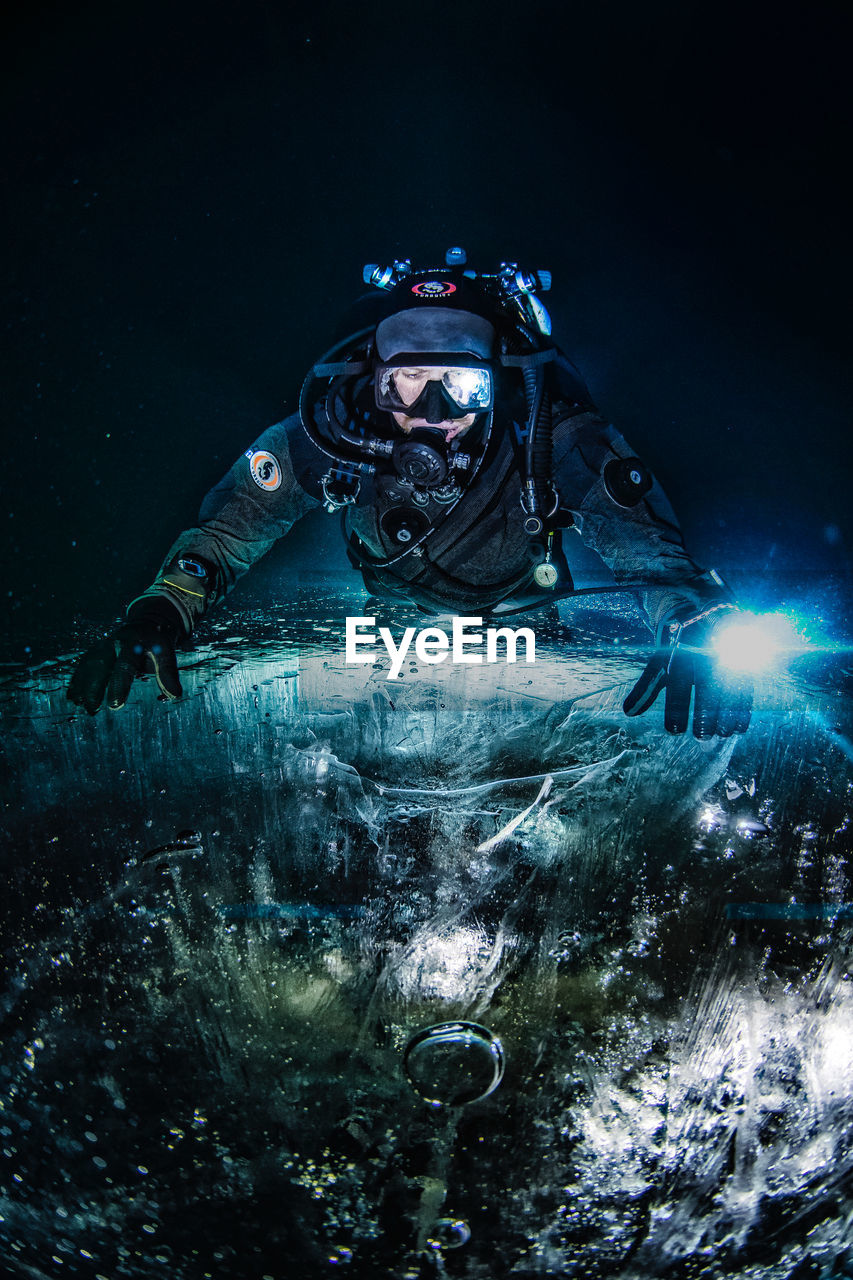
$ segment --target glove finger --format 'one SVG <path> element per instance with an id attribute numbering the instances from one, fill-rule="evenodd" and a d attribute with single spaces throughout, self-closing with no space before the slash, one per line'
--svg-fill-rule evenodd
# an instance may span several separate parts
<path id="1" fill-rule="evenodd" d="M 107 697 L 107 704 L 111 710 L 119 709 L 126 704 L 132 684 L 138 673 L 135 667 L 126 662 L 118 661 L 109 681 Z"/>
<path id="2" fill-rule="evenodd" d="M 752 692 L 745 698 L 738 718 L 735 725 L 734 733 L 744 733 L 748 730 L 751 718 L 752 702 Z"/>
<path id="3" fill-rule="evenodd" d="M 694 674 L 693 661 L 691 657 L 676 653 L 670 665 L 666 683 L 666 693 L 664 722 L 667 732 L 674 734 L 681 734 L 685 732 L 688 722 Z"/>
<path id="4" fill-rule="evenodd" d="M 175 650 L 170 641 L 165 639 L 153 645 L 148 654 L 158 686 L 168 700 L 178 700 L 182 695 L 182 687 L 180 681 Z"/>
<path id="5" fill-rule="evenodd" d="M 145 653 L 139 644 L 134 645 L 126 641 L 121 646 L 109 683 L 107 693 L 107 704 L 111 710 L 119 709 L 126 704 L 134 679 L 143 673 L 145 664 Z"/>
<path id="6" fill-rule="evenodd" d="M 715 735 L 728 736 L 731 730 L 724 732 L 720 719 L 723 702 L 720 682 L 715 678 L 710 664 L 706 659 L 696 657 L 694 661 L 695 695 L 693 721 L 693 734 L 697 739 L 705 740 Z"/>
<path id="7" fill-rule="evenodd" d="M 697 719 L 699 715 L 700 695 L 697 683 L 697 710 L 694 715 L 694 731 L 697 737 L 705 737 L 714 734 L 724 738 L 728 737 L 735 733 L 745 732 L 749 724 L 752 701 L 752 682 L 747 678 L 721 675 L 716 672 L 707 683 L 708 692 L 706 696 L 710 703 L 712 691 L 716 691 L 714 718 L 716 722 L 715 726 L 711 723 L 710 716 L 706 717 L 709 732 L 697 732 Z"/>
<path id="8" fill-rule="evenodd" d="M 753 687 L 751 681 L 744 681 L 737 695 L 732 701 L 732 733 L 745 733 L 749 726 L 753 701 Z"/>
<path id="9" fill-rule="evenodd" d="M 68 700 L 76 705 L 81 706 L 91 715 L 95 714 L 100 706 L 112 671 L 116 660 L 116 648 L 112 639 L 99 642 L 84 653 L 74 671 L 66 693 Z"/>
<path id="10" fill-rule="evenodd" d="M 666 659 L 658 654 L 647 664 L 639 679 L 629 692 L 623 703 L 623 710 L 626 715 L 631 716 L 642 714 L 650 708 L 663 688 L 666 680 Z"/>

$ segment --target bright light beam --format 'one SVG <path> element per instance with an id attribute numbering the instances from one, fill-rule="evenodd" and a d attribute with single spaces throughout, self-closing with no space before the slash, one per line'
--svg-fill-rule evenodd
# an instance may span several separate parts
<path id="1" fill-rule="evenodd" d="M 716 629 L 712 642 L 718 662 L 733 672 L 754 673 L 781 666 L 781 657 L 784 652 L 800 646 L 794 628 L 789 619 L 781 615 L 763 615 L 742 614 Z"/>

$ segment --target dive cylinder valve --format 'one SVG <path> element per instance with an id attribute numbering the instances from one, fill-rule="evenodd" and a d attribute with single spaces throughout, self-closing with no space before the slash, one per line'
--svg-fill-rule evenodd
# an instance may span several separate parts
<path id="1" fill-rule="evenodd" d="M 552 273 L 543 269 L 529 272 L 521 271 L 517 263 L 502 263 L 499 275 L 501 286 L 506 295 L 512 297 L 522 294 L 530 294 L 539 291 L 545 292 L 550 290 L 552 281 Z"/>
<path id="2" fill-rule="evenodd" d="M 537 290 L 544 292 L 550 290 L 552 281 L 552 272 L 543 269 L 527 272 L 521 270 L 517 263 L 501 263 L 498 279 L 501 289 L 505 297 L 515 302 L 521 312 L 531 318 L 543 336 L 551 336 L 552 325 L 549 313 L 536 295 Z"/>
<path id="3" fill-rule="evenodd" d="M 391 290 L 412 272 L 412 264 L 410 259 L 405 260 L 395 260 L 391 266 L 384 267 L 379 264 L 372 263 L 366 264 L 363 269 L 363 283 L 385 290 Z"/>

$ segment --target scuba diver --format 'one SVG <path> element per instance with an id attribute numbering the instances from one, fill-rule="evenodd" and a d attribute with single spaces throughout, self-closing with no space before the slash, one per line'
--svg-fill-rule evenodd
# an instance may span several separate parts
<path id="1" fill-rule="evenodd" d="M 68 698 L 94 715 L 104 699 L 111 710 L 124 706 L 135 677 L 151 672 L 166 699 L 181 697 L 176 651 L 209 608 L 311 508 L 342 513 L 349 558 L 373 596 L 409 601 L 428 613 L 503 617 L 578 594 L 572 568 L 581 547 L 594 551 L 609 571 L 613 590 L 633 591 L 655 636 L 653 655 L 623 705 L 628 716 L 642 714 L 665 691 L 664 723 L 670 733 L 684 733 L 693 707 L 693 733 L 701 739 L 746 731 L 753 693 L 746 677 L 732 677 L 714 657 L 713 636 L 739 609 L 719 575 L 698 566 L 686 552 L 676 518 L 659 484 L 617 431 L 598 413 L 578 371 L 551 339 L 550 318 L 538 295 L 550 288 L 550 274 L 505 263 L 491 275 L 470 270 L 464 250 L 450 249 L 442 267 L 416 271 L 409 260 L 365 267 L 364 280 L 372 286 L 370 322 L 331 348 L 309 372 L 301 390 L 299 412 L 266 430 L 203 501 L 198 525 L 180 534 L 151 586 L 129 605 L 123 626 L 82 655 L 69 686 Z"/>

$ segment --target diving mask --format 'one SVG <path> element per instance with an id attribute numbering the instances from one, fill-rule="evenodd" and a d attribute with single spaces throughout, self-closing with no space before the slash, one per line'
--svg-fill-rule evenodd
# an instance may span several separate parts
<path id="1" fill-rule="evenodd" d="M 478 360 L 455 357 L 452 365 L 422 355 L 405 357 L 405 363 L 398 358 L 393 364 L 382 364 L 376 370 L 374 382 L 376 404 L 379 408 L 392 412 L 399 412 L 413 418 L 421 417 L 428 422 L 451 420 L 487 411 L 492 407 L 494 398 L 494 382 L 491 369 Z"/>

